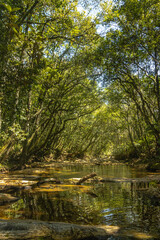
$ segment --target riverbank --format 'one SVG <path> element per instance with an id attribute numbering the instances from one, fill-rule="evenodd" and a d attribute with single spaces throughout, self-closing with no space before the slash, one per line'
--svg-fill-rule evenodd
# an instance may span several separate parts
<path id="1" fill-rule="evenodd" d="M 141 158 L 126 159 L 128 160 L 122 161 L 122 162 L 127 165 L 135 168 L 141 169 L 152 172 L 160 172 L 160 159 L 158 158 L 145 158 L 139 157 Z"/>
<path id="2" fill-rule="evenodd" d="M 144 156 L 139 157 L 141 158 L 135 158 L 124 160 L 118 160 L 113 157 L 115 156 L 111 156 L 95 157 L 91 157 L 87 156 L 81 159 L 82 158 L 70 158 L 63 156 L 57 159 L 55 159 L 51 156 L 49 157 L 47 157 L 38 162 L 34 162 L 30 165 L 26 165 L 26 167 L 46 166 L 46 164 L 60 164 L 63 166 L 70 164 L 73 165 L 77 164 L 88 165 L 86 164 L 93 165 L 116 165 L 123 164 L 137 169 L 145 170 L 151 172 L 159 172 L 160 170 L 160 159 L 158 158 L 147 158 Z"/>
<path id="3" fill-rule="evenodd" d="M 54 159 L 51 155 L 50 157 L 46 157 L 42 159 L 39 159 L 39 161 L 31 161 L 23 167 L 25 168 L 23 169 L 28 168 L 39 167 L 41 168 L 49 166 L 54 166 L 56 167 L 61 166 L 73 165 L 73 166 L 78 164 L 79 165 L 91 165 L 89 166 L 98 165 L 96 166 L 105 165 L 119 165 L 124 164 L 125 166 L 125 163 L 114 159 L 113 157 L 102 157 L 96 158 L 92 157 L 76 158 L 67 158 L 64 156 L 61 157 L 57 159 Z M 13 169 L 14 171 L 14 168 Z"/>
<path id="4" fill-rule="evenodd" d="M 63 166 L 72 165 L 74 166 L 75 164 L 82 165 L 111 165 L 125 165 L 134 168 L 151 172 L 160 172 L 160 160 L 157 158 L 147 158 L 144 156 L 139 157 L 141 158 L 135 158 L 123 160 L 117 160 L 112 156 L 94 157 L 86 156 L 83 158 L 75 158 L 67 156 L 64 155 L 56 159 L 51 155 L 49 157 L 45 157 L 38 159 L 35 160 L 34 158 L 29 160 L 28 163 L 22 166 L 19 166 L 13 163 L 10 167 L 5 164 L 5 165 L 0 164 L 0 172 L 6 173 L 8 172 L 12 172 L 16 170 L 20 170 L 34 168 L 42 168 L 48 166 Z"/>

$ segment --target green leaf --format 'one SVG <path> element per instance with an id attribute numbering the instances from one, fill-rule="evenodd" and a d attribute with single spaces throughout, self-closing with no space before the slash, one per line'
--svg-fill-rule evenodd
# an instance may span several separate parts
<path id="1" fill-rule="evenodd" d="M 17 34 L 18 34 L 18 32 L 15 27 L 12 27 L 13 31 Z"/>
<path id="2" fill-rule="evenodd" d="M 13 12 L 20 10 L 22 8 L 13 8 L 12 11 Z"/>
<path id="3" fill-rule="evenodd" d="M 10 12 L 12 12 L 12 7 L 9 5 L 5 3 L 2 3 L 3 6 Z"/>

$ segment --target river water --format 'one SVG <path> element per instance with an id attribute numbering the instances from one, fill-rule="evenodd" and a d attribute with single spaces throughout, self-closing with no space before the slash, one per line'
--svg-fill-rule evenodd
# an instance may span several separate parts
<path id="1" fill-rule="evenodd" d="M 100 177 L 115 178 L 132 178 L 143 177 L 148 173 L 136 170 L 124 165 L 102 165 L 98 166 L 78 165 L 67 165 L 69 166 L 57 167 L 50 167 L 42 169 L 33 169 L 15 173 L 11 175 L 12 179 L 19 179 L 24 181 L 35 180 L 37 176 L 43 179 L 52 177 L 63 180 L 63 185 L 48 184 L 33 190 L 27 190 L 16 193 L 20 200 L 12 204 L 0 207 L 0 219 L 31 219 L 47 221 L 58 221 L 81 224 L 118 226 L 121 231 L 121 237 L 113 237 L 112 240 L 125 239 L 160 239 L 160 203 L 143 195 L 139 190 L 144 189 L 149 187 L 148 183 L 138 184 L 139 183 L 121 182 L 115 182 L 101 183 L 99 182 L 83 183 L 82 186 L 77 186 L 73 184 L 69 185 L 66 180 L 72 178 L 81 178 L 81 177 L 94 172 Z"/>

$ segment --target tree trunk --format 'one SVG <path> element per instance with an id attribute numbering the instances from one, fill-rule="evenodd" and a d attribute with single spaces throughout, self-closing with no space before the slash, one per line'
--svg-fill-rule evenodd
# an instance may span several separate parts
<path id="1" fill-rule="evenodd" d="M 4 90 L 0 89 L 0 134 L 2 130 L 2 119 L 3 121 L 2 116 L 2 107 L 3 95 L 3 91 Z M 2 86 L 1 85 L 1 87 L 2 87 Z"/>
<path id="2" fill-rule="evenodd" d="M 16 93 L 15 101 L 14 114 L 14 123 L 16 123 L 17 117 L 18 114 L 19 116 L 18 109 L 19 102 L 20 96 L 20 87 L 18 87 Z M 18 118 L 19 120 L 19 117 Z"/>
<path id="3" fill-rule="evenodd" d="M 159 69 L 157 68 L 159 68 L 158 63 L 159 63 L 158 58 L 157 48 L 155 48 L 155 85 L 156 91 L 157 103 L 158 111 L 158 115 L 157 120 L 158 118 L 158 124 L 160 120 L 160 89 L 159 78 L 158 73 Z"/>
<path id="4" fill-rule="evenodd" d="M 158 134 L 157 133 L 156 140 L 156 156 L 160 156 L 160 135 Z"/>
<path id="5" fill-rule="evenodd" d="M 0 133 L 2 129 L 2 108 L 1 99 L 0 101 Z"/>

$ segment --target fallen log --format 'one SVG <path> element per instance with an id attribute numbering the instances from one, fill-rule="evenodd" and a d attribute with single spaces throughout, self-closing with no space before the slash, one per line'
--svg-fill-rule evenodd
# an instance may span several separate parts
<path id="1" fill-rule="evenodd" d="M 41 237 L 43 237 L 56 240 L 77 240 L 88 239 L 97 240 L 101 239 L 106 240 L 117 233 L 119 231 L 119 227 L 115 226 L 88 226 L 73 224 L 58 222 L 47 222 L 32 220 L 0 220 L 0 238 L 1 240 L 5 240 L 32 239 L 38 239 Z"/>
<path id="2" fill-rule="evenodd" d="M 0 188 L 0 193 L 13 193 L 17 192 L 21 190 L 26 190 L 33 189 L 37 187 L 39 187 L 44 184 L 46 183 L 57 184 L 61 184 L 61 181 L 53 178 L 48 178 L 50 179 L 39 180 L 38 182 L 25 186 L 19 186 L 9 185 L 5 185 L 1 190 Z"/>
<path id="3" fill-rule="evenodd" d="M 77 185 L 79 185 L 87 180 L 96 176 L 98 175 L 96 173 L 92 173 L 88 175 L 81 178 L 76 184 Z"/>
<path id="4" fill-rule="evenodd" d="M 160 176 L 145 176 L 147 177 L 139 178 L 104 178 L 100 179 L 100 182 L 124 182 L 139 183 L 148 183 L 154 181 L 152 182 L 160 183 Z"/>

